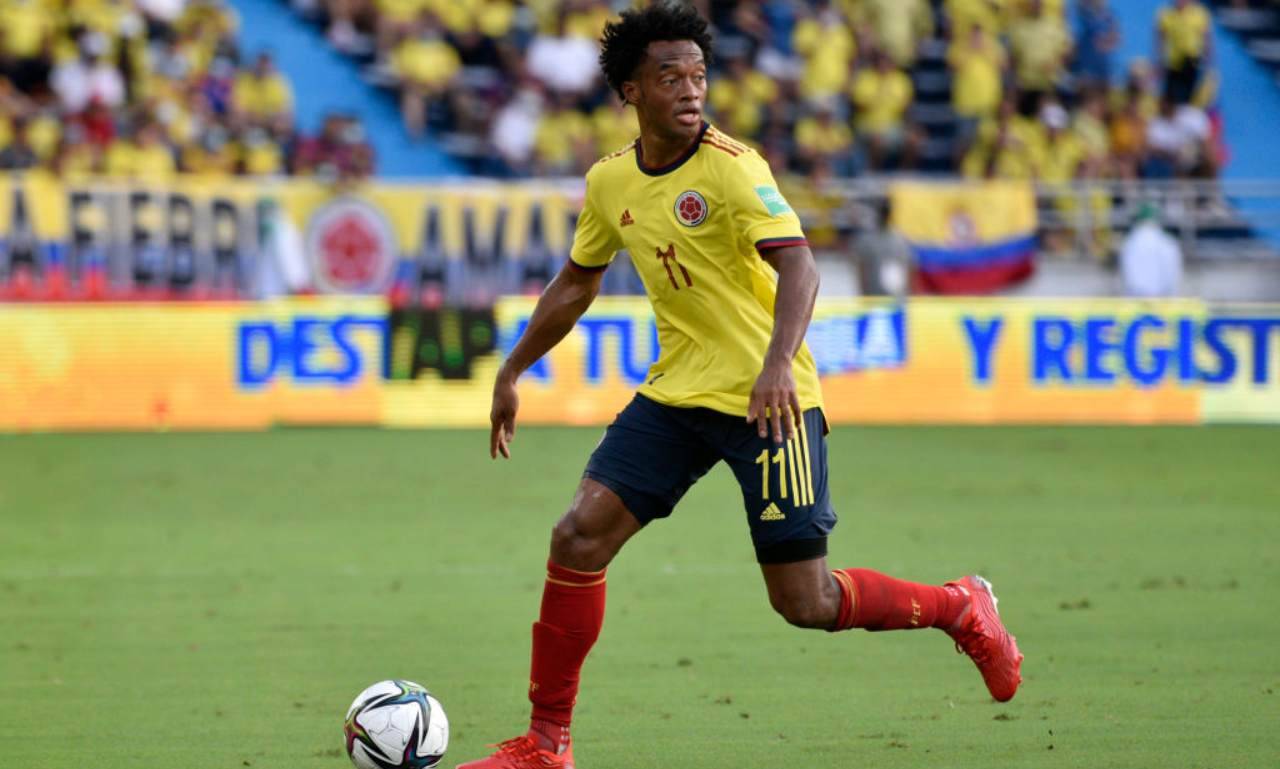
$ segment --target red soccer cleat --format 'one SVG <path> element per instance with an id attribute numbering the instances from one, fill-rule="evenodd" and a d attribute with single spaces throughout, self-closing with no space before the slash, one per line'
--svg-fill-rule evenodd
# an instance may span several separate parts
<path id="1" fill-rule="evenodd" d="M 1009 633 L 999 618 L 996 599 L 991 584 L 981 576 L 971 575 L 945 584 L 958 587 L 971 597 L 968 609 L 947 633 L 955 642 L 957 651 L 967 654 L 978 668 L 990 693 L 996 701 L 1005 702 L 1013 698 L 1021 681 L 1020 668 L 1023 657 L 1017 646 L 1015 637 Z"/>
<path id="2" fill-rule="evenodd" d="M 490 757 L 458 765 L 455 769 L 574 769 L 572 744 L 567 745 L 562 753 L 558 754 L 538 747 L 533 738 L 528 735 L 523 735 L 495 745 L 497 749 Z"/>

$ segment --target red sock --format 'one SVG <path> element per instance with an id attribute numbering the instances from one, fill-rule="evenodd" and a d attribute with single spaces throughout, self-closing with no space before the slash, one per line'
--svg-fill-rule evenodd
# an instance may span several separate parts
<path id="1" fill-rule="evenodd" d="M 834 630 L 861 628 L 871 631 L 910 629 L 930 627 L 948 628 L 955 624 L 970 599 L 960 588 L 933 586 L 899 580 L 869 569 L 843 569 L 832 572 L 842 593 L 841 607 Z"/>
<path id="2" fill-rule="evenodd" d="M 603 623 L 606 591 L 605 571 L 583 572 L 565 568 L 549 561 L 539 621 L 534 623 L 529 698 L 532 704 L 533 730 L 546 737 L 548 724 L 562 727 L 565 742 L 578 690 L 580 671 L 586 657 L 599 635 Z"/>

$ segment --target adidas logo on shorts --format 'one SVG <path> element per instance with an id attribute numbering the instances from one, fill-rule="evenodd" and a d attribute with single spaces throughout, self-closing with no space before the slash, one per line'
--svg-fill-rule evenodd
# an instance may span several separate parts
<path id="1" fill-rule="evenodd" d="M 764 522 L 785 520 L 785 514 L 777 507 L 775 503 L 770 503 L 760 515 L 759 520 Z"/>

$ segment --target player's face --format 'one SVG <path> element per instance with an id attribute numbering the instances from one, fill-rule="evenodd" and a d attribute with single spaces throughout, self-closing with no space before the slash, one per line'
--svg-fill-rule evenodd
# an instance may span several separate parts
<path id="1" fill-rule="evenodd" d="M 649 44 L 645 58 L 637 72 L 635 81 L 627 83 L 624 89 L 627 100 L 634 104 L 644 126 L 669 138 L 695 138 L 701 127 L 703 106 L 706 93 L 706 68 L 701 49 L 692 41 L 657 41 Z"/>

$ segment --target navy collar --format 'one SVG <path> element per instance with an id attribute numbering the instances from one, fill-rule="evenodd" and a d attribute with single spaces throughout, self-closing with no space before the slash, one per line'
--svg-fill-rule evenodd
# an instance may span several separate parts
<path id="1" fill-rule="evenodd" d="M 704 120 L 696 138 L 686 150 L 675 160 L 664 166 L 656 168 L 647 168 L 643 162 L 641 142 L 638 136 L 635 142 L 635 156 L 637 167 L 641 172 L 649 176 L 661 176 L 676 170 L 691 158 L 697 151 L 705 134 L 711 125 Z"/>

